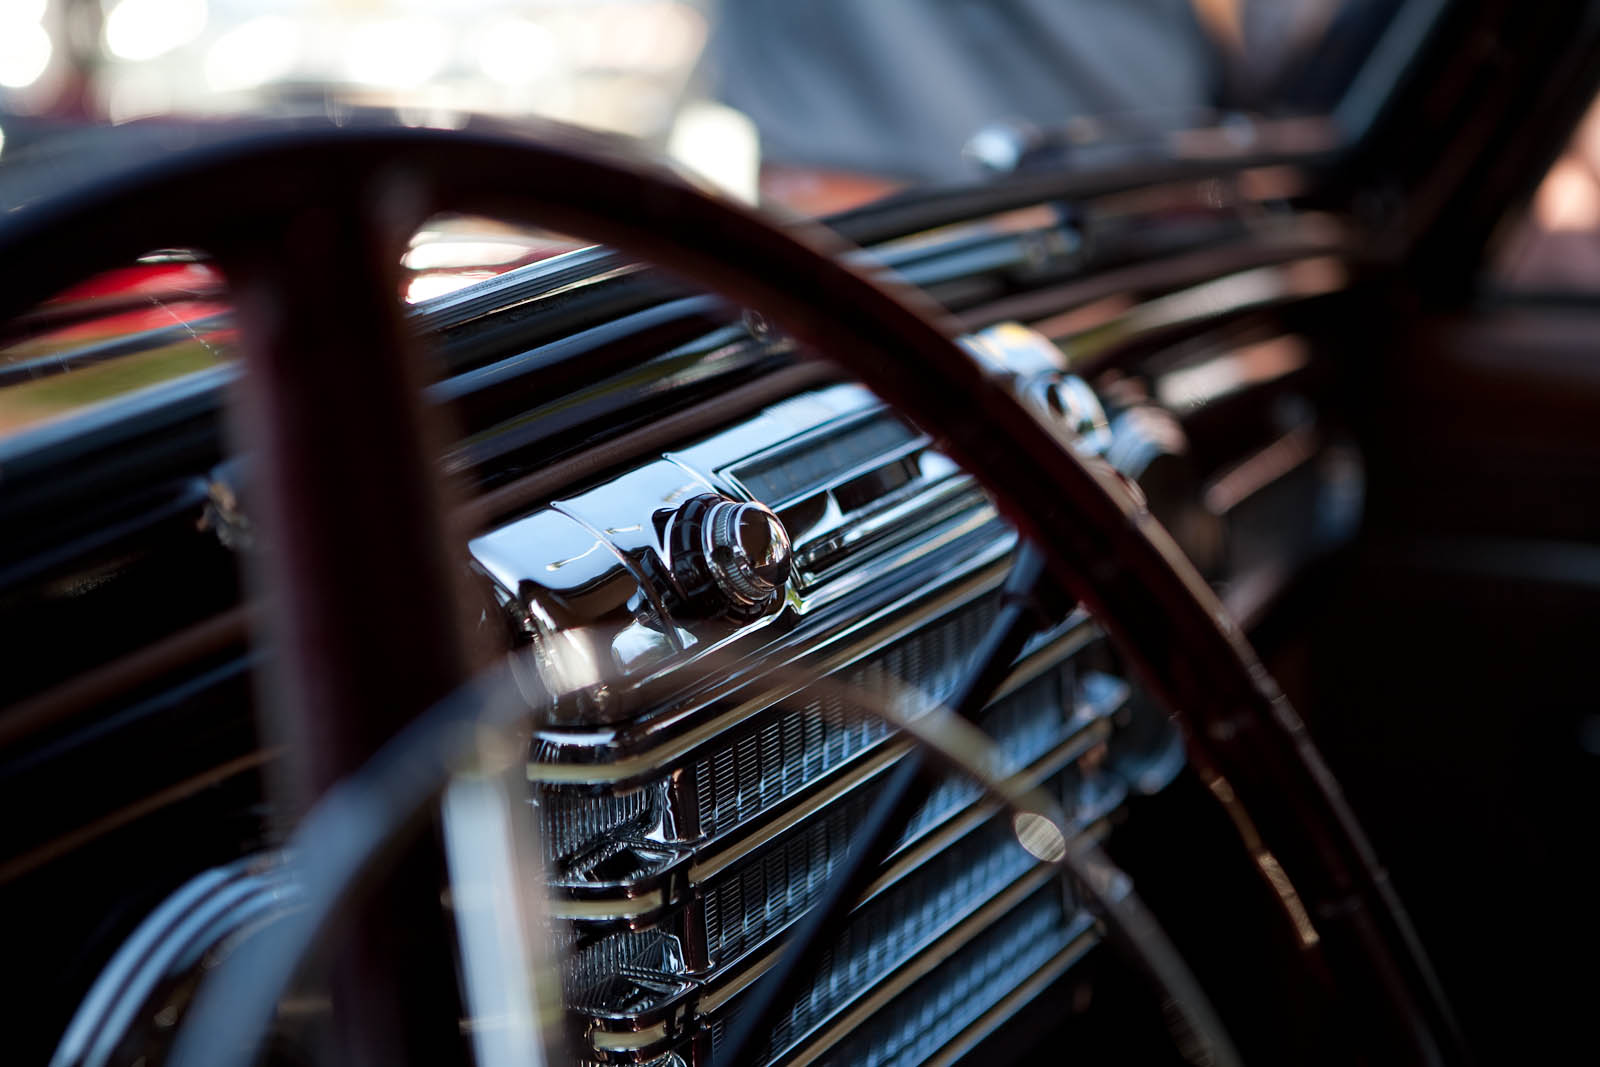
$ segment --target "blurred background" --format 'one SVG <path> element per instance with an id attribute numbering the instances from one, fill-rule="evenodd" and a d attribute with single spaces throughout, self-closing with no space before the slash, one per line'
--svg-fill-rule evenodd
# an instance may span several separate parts
<path id="1" fill-rule="evenodd" d="M 0 124 L 14 151 L 21 139 L 36 141 L 80 123 L 122 123 L 154 116 L 304 115 L 325 112 L 334 118 L 365 109 L 384 109 L 406 124 L 454 127 L 468 116 L 545 117 L 649 139 L 664 145 L 690 94 L 689 82 L 706 45 L 708 23 L 704 5 L 673 0 L 329 0 L 0 0 Z M 724 184 L 749 186 L 754 160 L 740 158 L 722 177 Z"/>
<path id="2" fill-rule="evenodd" d="M 86 127 L 172 117 L 214 119 L 240 115 L 327 116 L 336 121 L 380 121 L 451 128 L 483 121 L 556 120 L 637 139 L 740 198 L 815 216 L 846 209 L 914 184 L 971 182 L 1030 165 L 1091 166 L 1131 153 L 1167 150 L 1178 131 L 1230 130 L 1247 140 L 1263 120 L 1303 119 L 1309 147 L 1338 139 L 1329 117 L 1360 62 L 1404 4 L 1399 0 L 809 0 L 140 0 L 0 0 L 0 177 L 8 158 Z M 1594 292 L 1600 282 L 1600 119 L 1584 121 L 1567 155 L 1553 168 L 1511 240 L 1502 241 L 1498 280 L 1514 288 Z M 475 219 L 468 248 L 449 224 L 429 229 L 407 267 L 418 273 L 407 296 L 419 300 L 567 245 L 507 232 Z"/>
<path id="3" fill-rule="evenodd" d="M 880 184 L 843 181 L 862 174 L 900 181 L 959 181 L 1014 164 L 1016 136 L 1078 122 L 1077 140 L 1203 124 L 1217 108 L 1259 113 L 1320 112 L 1399 5 L 1397 0 L 966 0 L 936 4 L 897 0 L 398 0 L 0 0 L 0 127 L 14 147 L 49 135 L 63 125 L 177 115 L 345 113 L 376 107 L 414 125 L 457 126 L 468 116 L 545 117 L 644 139 L 741 195 L 756 197 L 759 163 L 777 167 L 766 194 L 813 212 L 883 192 Z M 781 172 L 782 167 L 824 168 L 835 185 Z"/>
<path id="4" fill-rule="evenodd" d="M 665 122 L 706 39 L 704 6 L 675 0 L 508 2 L 504 0 L 331 0 L 6 0 L 1 7 L 0 81 L 9 111 L 121 122 L 141 116 L 176 113 L 215 114 L 293 109 L 308 99 L 403 106 L 420 121 L 460 113 L 539 114 L 631 133 L 655 132 Z"/>

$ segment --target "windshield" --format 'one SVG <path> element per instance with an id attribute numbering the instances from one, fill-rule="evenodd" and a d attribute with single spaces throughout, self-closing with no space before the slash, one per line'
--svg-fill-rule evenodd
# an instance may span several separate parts
<path id="1" fill-rule="evenodd" d="M 909 183 L 970 181 L 1013 166 L 1031 140 L 1057 133 L 1079 142 L 1213 124 L 1220 113 L 1302 114 L 1327 112 L 1400 6 L 1395 0 L 673 0 L 5 0 L 0 5 L 0 126 L 14 149 L 63 125 L 177 114 L 299 113 L 379 107 L 410 124 L 460 125 L 468 115 L 540 116 L 643 138 L 744 197 L 765 194 L 802 210 L 828 209 Z"/>

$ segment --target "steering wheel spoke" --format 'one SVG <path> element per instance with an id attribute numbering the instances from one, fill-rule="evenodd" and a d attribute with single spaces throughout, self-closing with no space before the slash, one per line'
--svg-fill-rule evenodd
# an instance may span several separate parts
<path id="1" fill-rule="evenodd" d="M 233 403 L 239 447 L 249 458 L 250 509 L 266 547 L 253 558 L 255 599 L 265 607 L 274 674 L 263 728 L 294 752 L 292 793 L 303 807 L 361 765 L 423 709 L 452 691 L 468 674 L 456 573 L 450 568 L 443 496 L 435 465 L 438 438 L 419 399 L 424 379 L 421 355 L 401 320 L 397 266 L 410 223 L 372 176 L 356 174 L 334 184 L 332 194 L 282 215 L 250 218 L 225 232 L 217 254 L 233 290 L 244 368 Z M 348 1053 L 372 1063 L 453 1062 L 463 1055 L 454 1006 L 458 996 L 446 916 L 438 903 L 444 868 L 432 834 L 416 837 L 384 891 L 358 916 L 333 962 L 333 991 Z"/>

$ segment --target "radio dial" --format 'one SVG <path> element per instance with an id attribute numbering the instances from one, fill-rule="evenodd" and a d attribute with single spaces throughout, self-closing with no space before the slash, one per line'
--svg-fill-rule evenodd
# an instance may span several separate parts
<path id="1" fill-rule="evenodd" d="M 673 573 L 680 591 L 699 614 L 755 615 L 772 607 L 780 597 L 793 569 L 789 536 L 777 514 L 759 503 L 739 502 L 708 494 L 686 501 L 674 515 L 670 537 Z"/>

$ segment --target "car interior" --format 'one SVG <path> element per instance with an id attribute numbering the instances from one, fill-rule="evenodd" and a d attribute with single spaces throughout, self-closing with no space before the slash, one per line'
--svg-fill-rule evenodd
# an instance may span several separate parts
<path id="1" fill-rule="evenodd" d="M 1600 573 L 1600 7 L 1418 1 L 1338 4 L 1289 65 L 1227 67 L 1221 106 L 1154 125 L 1011 117 L 952 149 L 939 114 L 901 122 L 912 79 L 991 19 L 1058 76 L 1036 91 L 1071 95 L 1122 48 L 1162 61 L 1089 4 L 1069 47 L 1047 47 L 1057 19 L 1029 2 L 919 19 L 913 5 L 821 5 L 803 32 L 790 5 L 750 3 L 709 35 L 726 99 L 772 131 L 760 205 L 742 201 L 637 142 L 540 118 L 425 121 L 382 107 L 219 119 L 162 117 L 66 130 L 0 111 L 0 715 L 0 910 L 11 973 L 2 1060 L 59 1065 L 394 1063 L 548 1064 L 1463 1063 L 1587 1057 L 1596 881 L 1586 845 L 1600 800 L 1600 705 L 1592 670 Z M 758 62 L 769 39 L 826 40 L 849 18 L 864 22 L 827 80 L 848 93 L 807 95 L 805 59 Z M 942 91 L 969 100 L 1002 59 L 973 45 Z M 881 69 L 845 71 L 906 19 L 921 27 Z M 838 123 L 840 141 L 806 158 L 805 131 Z M 1228 5 L 1149 4 L 1204 23 Z"/>

